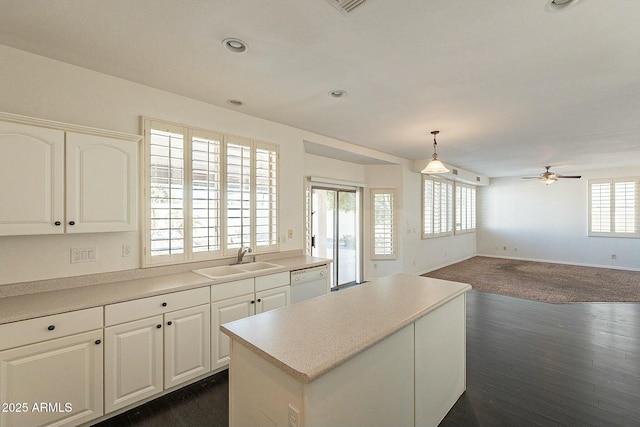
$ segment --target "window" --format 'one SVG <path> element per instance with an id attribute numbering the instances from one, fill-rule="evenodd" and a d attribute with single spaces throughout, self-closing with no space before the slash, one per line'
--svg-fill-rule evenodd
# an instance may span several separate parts
<path id="1" fill-rule="evenodd" d="M 144 119 L 146 162 L 145 173 L 146 215 L 144 265 L 211 259 L 234 255 L 241 246 L 249 246 L 258 253 L 278 250 L 278 192 L 278 146 L 233 136 L 148 119 Z"/>
<path id="2" fill-rule="evenodd" d="M 422 238 L 438 237 L 442 236 L 451 235 L 453 231 L 453 216 L 452 214 L 453 202 L 452 198 L 453 188 L 452 182 L 446 180 L 425 175 L 422 180 L 423 184 L 422 192 L 423 198 Z"/>
<path id="3" fill-rule="evenodd" d="M 371 229 L 372 227 L 371 259 L 397 259 L 397 233 L 395 199 L 395 189 L 371 189 Z"/>
<path id="4" fill-rule="evenodd" d="M 601 179 L 589 181 L 589 236 L 624 237 L 640 237 L 640 211 L 639 196 L 640 178 Z"/>
<path id="5" fill-rule="evenodd" d="M 476 232 L 476 188 L 471 185 L 451 181 L 423 174 L 422 183 L 423 210 L 422 223 L 422 239 L 474 232 Z M 452 225 L 455 218 L 455 229 Z"/>
<path id="6" fill-rule="evenodd" d="M 456 220 L 455 229 L 456 234 L 475 231 L 476 227 L 476 188 L 470 185 L 461 184 L 456 182 L 455 185 L 455 216 Z"/>

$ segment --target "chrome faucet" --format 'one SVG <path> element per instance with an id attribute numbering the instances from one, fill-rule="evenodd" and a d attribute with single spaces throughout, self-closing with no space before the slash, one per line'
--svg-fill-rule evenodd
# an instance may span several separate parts
<path id="1" fill-rule="evenodd" d="M 237 264 L 238 264 L 242 263 L 244 255 L 247 253 L 251 253 L 252 251 L 250 247 L 241 246 L 238 251 L 237 258 Z"/>

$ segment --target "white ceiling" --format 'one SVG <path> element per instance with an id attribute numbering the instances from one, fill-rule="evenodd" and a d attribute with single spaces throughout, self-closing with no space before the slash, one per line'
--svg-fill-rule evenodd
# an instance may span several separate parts
<path id="1" fill-rule="evenodd" d="M 562 10 L 553 11 L 546 0 L 509 1 L 437 0 L 370 0 L 347 16 L 322 0 L 0 0 L 0 44 L 10 46 L 313 132 L 411 160 L 430 157 L 432 148 L 431 130 L 438 129 L 438 154 L 444 162 L 491 177 L 537 174 L 550 164 L 557 173 L 572 174 L 586 169 L 640 165 L 640 0 L 578 0 Z M 223 48 L 222 39 L 238 37 L 250 46 L 245 54 L 232 54 Z M 336 100 L 327 94 L 334 89 L 347 90 L 347 96 Z M 241 108 L 226 104 L 229 98 L 246 102 Z"/>

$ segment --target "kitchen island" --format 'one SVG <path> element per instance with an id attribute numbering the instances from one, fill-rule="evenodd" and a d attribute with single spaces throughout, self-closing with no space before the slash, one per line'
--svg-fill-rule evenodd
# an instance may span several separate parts
<path id="1" fill-rule="evenodd" d="M 222 325 L 221 330 L 231 338 L 231 359 L 229 371 L 230 426 L 262 425 L 267 426 L 437 426 L 466 388 L 465 355 L 465 293 L 472 287 L 466 284 L 403 274 L 399 274 L 306 301 L 281 309 Z"/>

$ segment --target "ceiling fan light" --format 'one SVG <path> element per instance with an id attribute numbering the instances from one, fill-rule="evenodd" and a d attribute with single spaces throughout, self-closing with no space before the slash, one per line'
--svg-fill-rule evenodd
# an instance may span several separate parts
<path id="1" fill-rule="evenodd" d="M 427 165 L 421 172 L 423 174 L 437 174 L 448 173 L 449 171 L 440 160 L 436 159 L 432 159 Z"/>
<path id="2" fill-rule="evenodd" d="M 542 179 L 541 182 L 545 184 L 545 185 L 549 185 L 554 183 L 558 179 L 555 177 L 546 177 Z"/>

